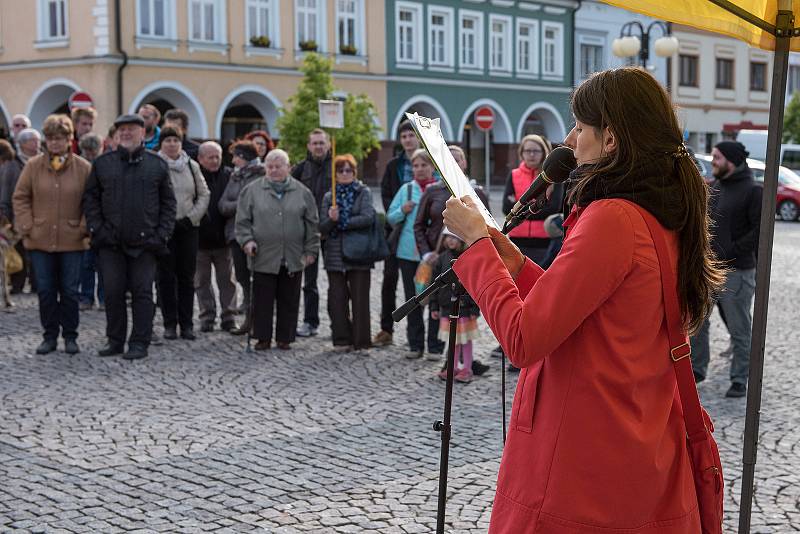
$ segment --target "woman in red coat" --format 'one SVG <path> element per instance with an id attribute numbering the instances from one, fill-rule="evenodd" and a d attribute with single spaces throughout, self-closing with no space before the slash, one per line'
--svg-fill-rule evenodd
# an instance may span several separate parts
<path id="1" fill-rule="evenodd" d="M 570 198 L 574 207 L 565 224 L 568 228 L 562 251 L 546 272 L 522 255 L 506 237 L 488 228 L 468 199 L 449 199 L 444 215 L 446 225 L 470 246 L 454 265 L 458 276 L 475 301 L 513 364 L 522 368 L 513 404 L 509 432 L 500 468 L 490 530 L 494 534 L 560 533 L 649 534 L 688 534 L 701 532 L 697 501 L 686 444 L 686 432 L 669 349 L 658 259 L 650 233 L 637 205 L 653 214 L 663 228 L 677 278 L 678 297 L 686 329 L 696 330 L 711 306 L 711 298 L 723 279 L 709 246 L 706 187 L 682 144 L 681 132 L 668 96 L 653 77 L 638 68 L 622 68 L 596 73 L 575 90 L 571 104 L 576 123 L 565 142 L 574 150 L 578 165 Z"/>

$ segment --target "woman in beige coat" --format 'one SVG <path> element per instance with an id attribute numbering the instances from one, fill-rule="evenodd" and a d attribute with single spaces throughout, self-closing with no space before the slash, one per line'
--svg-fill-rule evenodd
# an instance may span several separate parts
<path id="1" fill-rule="evenodd" d="M 44 330 L 43 341 L 36 350 L 37 355 L 56 351 L 59 333 L 63 338 L 65 352 L 72 355 L 80 351 L 77 341 L 79 320 L 78 290 L 83 252 L 87 249 L 88 235 L 82 211 L 82 197 L 91 167 L 86 160 L 70 152 L 70 141 L 73 136 L 73 124 L 67 115 L 49 115 L 43 125 L 46 153 L 30 158 L 23 169 L 12 198 L 16 229 L 22 235 L 25 247 L 29 252 L 36 279 L 41 324 Z"/>
<path id="2" fill-rule="evenodd" d="M 271 347 L 273 310 L 277 302 L 277 320 L 275 338 L 279 349 L 288 349 L 295 338 L 303 269 L 315 261 L 318 255 L 320 240 L 318 226 L 319 218 L 315 201 L 310 190 L 289 175 L 289 156 L 282 150 L 276 149 L 268 153 L 265 162 L 267 176 L 251 183 L 240 194 L 236 214 L 235 236 L 248 258 L 253 275 L 252 292 L 254 337 L 258 339 L 255 350 L 265 350 Z"/>
<path id="3" fill-rule="evenodd" d="M 159 258 L 158 270 L 160 303 L 164 325 L 164 339 L 177 339 L 177 327 L 180 326 L 180 334 L 183 339 L 194 340 L 195 336 L 193 328 L 194 288 L 194 279 L 199 241 L 199 225 L 207 210 L 210 197 L 210 192 L 198 164 L 182 150 L 182 133 L 174 128 L 165 126 L 161 131 L 159 155 L 168 163 L 170 176 L 176 200 L 176 221 L 173 233 L 168 243 L 169 254 Z"/>

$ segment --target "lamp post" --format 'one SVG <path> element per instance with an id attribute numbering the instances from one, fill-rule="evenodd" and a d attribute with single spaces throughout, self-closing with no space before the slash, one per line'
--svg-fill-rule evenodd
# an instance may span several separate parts
<path id="1" fill-rule="evenodd" d="M 671 34 L 671 24 L 656 20 L 651 22 L 646 28 L 638 21 L 631 21 L 622 26 L 619 37 L 612 42 L 612 53 L 618 57 L 629 57 L 638 55 L 642 68 L 647 69 L 650 51 L 650 33 L 656 27 L 661 30 L 662 36 L 656 40 L 653 47 L 657 56 L 668 58 L 667 73 L 667 88 L 670 88 L 670 71 L 669 58 L 677 52 L 679 44 L 677 38 Z M 637 30 L 638 35 L 633 34 Z"/>

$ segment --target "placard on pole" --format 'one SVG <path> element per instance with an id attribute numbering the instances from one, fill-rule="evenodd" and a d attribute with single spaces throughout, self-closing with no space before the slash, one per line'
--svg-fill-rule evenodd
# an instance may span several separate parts
<path id="1" fill-rule="evenodd" d="M 332 129 L 340 129 L 344 128 L 344 115 L 343 102 L 340 100 L 319 100 L 318 104 L 320 120 L 320 127 Z M 334 161 L 336 154 L 335 133 L 331 133 L 331 179 L 332 207 L 336 207 L 336 182 Z"/>

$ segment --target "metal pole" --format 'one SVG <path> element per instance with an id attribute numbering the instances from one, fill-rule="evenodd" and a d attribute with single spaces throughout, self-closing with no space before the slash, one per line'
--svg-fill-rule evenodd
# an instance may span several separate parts
<path id="1" fill-rule="evenodd" d="M 770 277 L 775 218 L 775 206 L 786 87 L 791 29 L 785 36 L 776 36 L 771 93 L 770 112 L 759 241 L 754 310 L 750 358 L 745 425 L 739 523 L 739 534 L 748 534 L 750 529 L 760 412 L 767 318 Z M 779 30 L 793 27 L 793 11 L 778 11 L 776 25 Z M 786 2 L 783 7 L 791 9 L 791 2 Z"/>
<path id="2" fill-rule="evenodd" d="M 491 175 L 490 152 L 490 132 L 487 128 L 485 131 L 485 191 L 488 198 L 490 195 L 490 183 Z"/>

